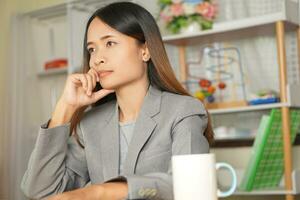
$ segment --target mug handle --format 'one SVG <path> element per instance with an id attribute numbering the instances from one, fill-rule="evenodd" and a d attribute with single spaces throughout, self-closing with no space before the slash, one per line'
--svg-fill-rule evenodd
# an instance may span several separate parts
<path id="1" fill-rule="evenodd" d="M 232 166 L 226 163 L 216 163 L 216 168 L 217 170 L 221 168 L 227 168 L 231 174 L 232 176 L 232 182 L 231 186 L 228 191 L 225 191 L 225 192 L 218 189 L 217 194 L 218 192 L 218 197 L 227 197 L 233 194 L 237 186 L 237 178 L 236 173 Z"/>

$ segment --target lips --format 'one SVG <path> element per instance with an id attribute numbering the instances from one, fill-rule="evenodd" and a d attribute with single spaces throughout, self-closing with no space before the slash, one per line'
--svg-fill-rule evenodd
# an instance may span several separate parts
<path id="1" fill-rule="evenodd" d="M 100 78 L 102 78 L 106 76 L 111 74 L 113 71 L 111 70 L 101 70 L 103 71 L 99 71 L 98 74 Z"/>

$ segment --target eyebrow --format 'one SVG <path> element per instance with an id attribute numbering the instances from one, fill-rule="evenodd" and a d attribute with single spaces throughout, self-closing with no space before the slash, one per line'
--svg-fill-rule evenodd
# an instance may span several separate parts
<path id="1" fill-rule="evenodd" d="M 111 37 L 116 37 L 113 35 L 104 35 L 106 36 L 102 36 L 99 40 L 104 40 Z M 93 43 L 92 41 L 88 42 L 87 41 L 87 46 Z"/>

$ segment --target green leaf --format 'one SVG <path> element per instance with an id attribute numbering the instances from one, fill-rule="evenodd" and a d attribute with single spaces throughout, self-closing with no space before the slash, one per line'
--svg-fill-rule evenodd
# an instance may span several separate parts
<path id="1" fill-rule="evenodd" d="M 172 4 L 172 0 L 159 0 L 159 2 L 158 0 L 159 4 L 164 5 L 168 5 Z"/>
<path id="2" fill-rule="evenodd" d="M 213 25 L 213 22 L 212 21 L 204 20 L 201 22 L 201 26 L 202 30 L 212 29 Z"/>

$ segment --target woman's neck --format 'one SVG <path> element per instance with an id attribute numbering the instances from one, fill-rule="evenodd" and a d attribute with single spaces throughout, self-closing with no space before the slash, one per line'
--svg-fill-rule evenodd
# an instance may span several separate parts
<path id="1" fill-rule="evenodd" d="M 143 102 L 148 90 L 149 85 L 149 81 L 145 81 L 142 83 L 136 83 L 131 85 L 127 85 L 117 90 L 116 91 L 117 102 L 119 107 L 119 121 L 122 122 L 135 121 L 138 116 L 140 110 L 142 106 Z"/>

